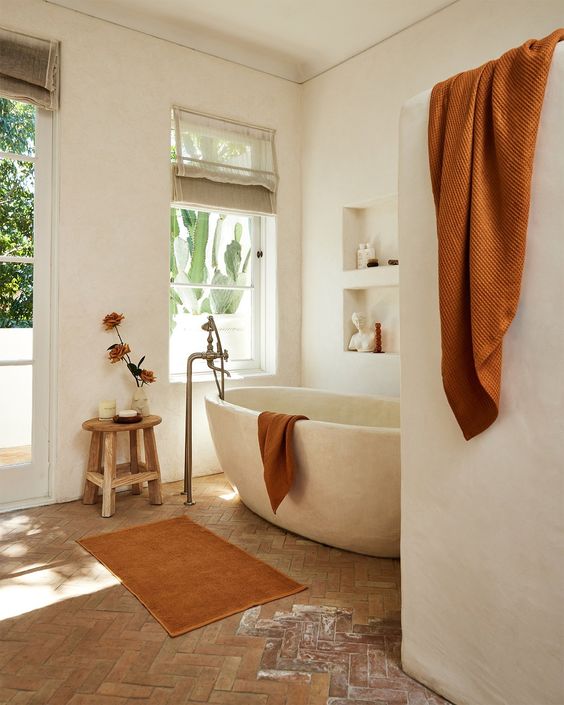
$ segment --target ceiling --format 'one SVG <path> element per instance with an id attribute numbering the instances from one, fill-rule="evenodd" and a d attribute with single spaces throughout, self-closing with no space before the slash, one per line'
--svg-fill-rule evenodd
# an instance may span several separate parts
<path id="1" fill-rule="evenodd" d="M 299 83 L 303 83 L 459 0 L 203 0 L 151 0 L 44 0 L 52 4 L 58 5 L 262 71 Z"/>

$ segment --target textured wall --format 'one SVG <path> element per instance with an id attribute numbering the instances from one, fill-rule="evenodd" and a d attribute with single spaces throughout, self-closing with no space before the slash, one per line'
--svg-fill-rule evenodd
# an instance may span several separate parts
<path id="1" fill-rule="evenodd" d="M 526 258 L 519 309 L 505 339 L 500 414 L 493 426 L 466 443 L 447 402 L 442 385 L 435 220 L 428 167 L 427 132 L 429 91 L 409 101 L 403 111 L 400 157 L 400 255 L 402 259 L 401 323 L 403 341 L 401 411 L 402 449 L 402 663 L 407 672 L 460 705 L 561 705 L 564 701 L 562 663 L 564 648 L 561 600 L 564 589 L 563 539 L 564 533 L 564 486 L 562 475 L 564 452 L 564 330 L 560 324 L 564 285 L 564 209 L 561 201 L 564 190 L 564 43 L 557 47 L 548 81 L 535 156 Z"/>
<path id="2" fill-rule="evenodd" d="M 160 378 L 149 390 L 153 410 L 165 419 L 157 432 L 164 480 L 180 479 L 183 465 L 184 384 L 168 384 L 168 306 L 169 150 L 170 109 L 173 104 L 276 128 L 280 177 L 278 231 L 278 261 L 280 286 L 279 339 L 296 341 L 293 346 L 280 346 L 277 376 L 268 378 L 268 383 L 299 384 L 300 294 L 300 89 L 294 84 L 36 0 L 0 0 L 2 24 L 23 32 L 61 39 L 61 94 L 57 146 L 59 224 L 54 265 L 58 276 L 56 323 L 57 417 L 53 420 L 56 430 L 55 497 L 60 500 L 80 496 L 89 435 L 80 430 L 81 421 L 96 414 L 98 399 L 117 397 L 120 406 L 129 406 L 133 381 L 122 367 L 108 365 L 103 353 L 112 340 L 100 327 L 101 316 L 113 309 L 127 314 L 126 336 L 134 352 L 147 354 L 147 363 Z M 203 410 L 202 395 L 214 388 L 202 382 L 195 388 L 195 472 L 218 469 Z M 203 337 L 196 349 L 206 344 Z"/>
<path id="3" fill-rule="evenodd" d="M 543 36 L 564 23 L 564 3 L 559 0 L 462 0 L 446 9 L 304 85 L 304 110 L 302 167 L 303 189 L 303 326 L 302 383 L 307 386 L 372 393 L 399 394 L 399 363 L 398 359 L 347 355 L 342 351 L 341 236 L 343 206 L 366 201 L 397 191 L 398 126 L 401 106 L 406 100 L 452 74 L 480 64 L 530 37 Z"/>

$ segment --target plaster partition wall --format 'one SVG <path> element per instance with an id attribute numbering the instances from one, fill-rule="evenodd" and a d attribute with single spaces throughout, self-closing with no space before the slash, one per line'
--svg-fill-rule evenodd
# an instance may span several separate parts
<path id="1" fill-rule="evenodd" d="M 543 37 L 558 26 L 564 26 L 564 2 L 558 0 L 460 0 L 450 6 L 335 68 L 304 84 L 303 103 L 304 112 L 302 166 L 303 192 L 303 281 L 302 384 L 336 391 L 398 395 L 400 379 L 399 358 L 348 354 L 343 349 L 342 243 L 343 207 L 370 202 L 397 191 L 398 125 L 401 105 L 411 97 L 453 74 L 480 64 L 533 37 Z M 400 298 L 402 289 L 402 267 L 400 261 Z M 400 334 L 400 352 L 404 342 Z"/>
<path id="2" fill-rule="evenodd" d="M 400 162 L 400 255 L 402 262 L 401 323 L 403 344 L 401 409 L 402 503 L 402 664 L 405 671 L 459 705 L 563 705 L 564 618 L 562 614 L 564 529 L 564 329 L 561 324 L 564 295 L 564 128 L 564 42 L 556 48 L 546 90 L 535 155 L 526 256 L 519 310 L 505 338 L 500 413 L 494 425 L 467 443 L 451 412 L 442 385 L 435 218 L 428 163 L 427 140 L 429 91 L 407 102 L 402 115 Z"/>
<path id="3" fill-rule="evenodd" d="M 164 481 L 180 479 L 183 472 L 184 424 L 184 385 L 168 383 L 168 314 L 170 173 L 169 169 L 170 109 L 173 104 L 224 117 L 274 128 L 280 177 L 277 225 L 277 256 L 279 288 L 278 339 L 295 341 L 292 346 L 279 346 L 277 374 L 265 378 L 265 384 L 296 385 L 300 380 L 300 138 L 300 88 L 295 84 L 155 38 L 37 0 L 0 0 L 1 24 L 20 31 L 61 40 L 61 89 L 55 150 L 58 194 L 54 263 L 57 281 L 54 339 L 56 372 L 54 428 L 55 460 L 53 497 L 59 501 L 80 497 L 90 434 L 80 429 L 82 421 L 97 414 L 98 399 L 116 398 L 120 407 L 129 407 L 134 381 L 122 365 L 109 365 L 104 353 L 115 337 L 101 328 L 102 315 L 113 310 L 127 314 L 122 332 L 136 355 L 146 354 L 146 366 L 156 371 L 158 381 L 149 390 L 152 411 L 164 417 L 156 432 Z M 205 383 L 194 385 L 194 464 L 196 474 L 219 470 L 210 440 L 202 396 L 216 387 Z M 205 348 L 205 334 L 187 353 Z"/>

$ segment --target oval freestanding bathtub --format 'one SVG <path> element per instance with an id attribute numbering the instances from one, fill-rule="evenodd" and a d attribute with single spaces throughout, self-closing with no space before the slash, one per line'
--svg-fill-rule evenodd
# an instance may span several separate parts
<path id="1" fill-rule="evenodd" d="M 362 395 L 347 395 L 302 388 L 274 387 L 248 387 L 227 389 L 224 402 L 216 395 L 206 396 L 206 409 L 212 437 L 221 467 L 231 484 L 235 486 L 244 504 L 269 522 L 321 543 L 373 556 L 399 557 L 400 519 L 400 452 L 399 399 Z M 258 442 L 257 417 L 261 411 L 306 415 L 311 420 L 298 422 L 294 428 L 294 444 L 296 470 L 293 487 L 279 507 L 276 516 L 272 511 L 264 483 L 262 462 Z"/>

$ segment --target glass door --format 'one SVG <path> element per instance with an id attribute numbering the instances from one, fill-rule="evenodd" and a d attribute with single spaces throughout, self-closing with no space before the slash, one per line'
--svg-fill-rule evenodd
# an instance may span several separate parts
<path id="1" fill-rule="evenodd" d="M 25 103 L 0 97 L 0 507 L 23 505 L 48 496 L 49 492 L 49 331 L 52 147 L 52 114 Z"/>

